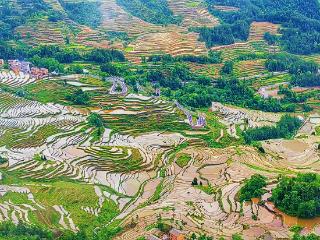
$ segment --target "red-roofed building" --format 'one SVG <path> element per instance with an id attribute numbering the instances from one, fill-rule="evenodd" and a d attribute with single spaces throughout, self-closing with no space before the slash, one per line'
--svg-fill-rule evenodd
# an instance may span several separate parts
<path id="1" fill-rule="evenodd" d="M 31 70 L 31 75 L 37 79 L 40 79 L 48 76 L 49 72 L 48 69 L 44 68 L 42 68 L 32 67 Z"/>
<path id="2" fill-rule="evenodd" d="M 17 74 L 20 74 L 18 73 L 22 72 L 26 74 L 31 72 L 31 67 L 30 69 L 31 64 L 30 62 L 15 60 L 9 60 L 8 62 L 10 66 L 10 69 Z"/>
<path id="3" fill-rule="evenodd" d="M 180 232 L 182 231 L 175 229 L 171 229 L 173 230 L 170 230 L 169 234 L 170 240 L 184 240 L 185 238 L 183 232 Z"/>

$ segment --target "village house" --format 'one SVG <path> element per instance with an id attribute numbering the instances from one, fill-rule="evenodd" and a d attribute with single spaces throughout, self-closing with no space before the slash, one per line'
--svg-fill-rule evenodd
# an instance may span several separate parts
<path id="1" fill-rule="evenodd" d="M 49 69 L 43 68 L 32 67 L 31 70 L 31 75 L 37 79 L 41 79 L 48 76 L 49 72 L 48 70 Z"/>
<path id="2" fill-rule="evenodd" d="M 156 96 L 160 96 L 161 94 L 161 89 L 160 88 L 156 88 L 155 90 L 155 94 Z"/>
<path id="3" fill-rule="evenodd" d="M 12 70 L 15 74 L 19 74 L 20 70 L 19 63 L 19 61 L 15 60 L 8 60 L 9 66 L 10 66 L 10 70 Z"/>
<path id="4" fill-rule="evenodd" d="M 161 239 L 153 235 L 150 235 L 148 238 L 148 240 L 161 240 Z"/>
<path id="5" fill-rule="evenodd" d="M 320 124 L 320 114 L 316 113 L 311 115 L 310 116 L 310 122 L 313 124 Z"/>
<path id="6" fill-rule="evenodd" d="M 21 64 L 20 67 L 20 71 L 24 73 L 30 73 L 31 71 L 31 63 L 29 62 L 21 61 L 20 64 Z"/>
<path id="7" fill-rule="evenodd" d="M 11 70 L 15 73 L 18 74 L 21 72 L 25 73 L 26 74 L 31 72 L 31 64 L 30 62 L 15 60 L 9 60 L 8 62 Z"/>
<path id="8" fill-rule="evenodd" d="M 146 239 L 151 240 L 170 240 L 172 239 L 168 237 L 170 236 L 164 235 L 160 238 L 154 235 L 151 235 Z"/>
<path id="9" fill-rule="evenodd" d="M 46 77 L 50 74 L 49 73 L 48 69 L 45 68 L 31 67 L 31 63 L 30 62 L 15 60 L 10 60 L 8 61 L 10 68 L 10 70 L 14 72 L 17 75 L 21 74 L 19 73 L 21 72 L 25 74 L 31 74 L 33 78 L 40 79 Z"/>
<path id="10" fill-rule="evenodd" d="M 169 234 L 170 240 L 184 240 L 185 238 L 183 232 L 182 232 L 178 230 L 173 228 L 174 229 L 170 230 Z"/>

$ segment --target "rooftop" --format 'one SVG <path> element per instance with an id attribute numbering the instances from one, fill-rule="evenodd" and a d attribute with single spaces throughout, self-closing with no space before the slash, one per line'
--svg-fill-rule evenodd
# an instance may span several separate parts
<path id="1" fill-rule="evenodd" d="M 161 239 L 153 235 L 150 235 L 148 238 L 148 240 L 161 240 Z"/>
<path id="2" fill-rule="evenodd" d="M 181 231 L 174 228 L 172 229 L 171 229 L 169 233 L 172 235 L 177 236 L 183 234 L 183 232 L 181 232 Z"/>

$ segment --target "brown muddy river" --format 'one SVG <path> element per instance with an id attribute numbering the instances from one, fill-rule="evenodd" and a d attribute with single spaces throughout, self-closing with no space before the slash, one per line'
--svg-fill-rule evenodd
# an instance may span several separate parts
<path id="1" fill-rule="evenodd" d="M 316 225 L 320 224 L 320 217 L 318 217 L 311 219 L 304 219 L 296 217 L 290 216 L 286 214 L 275 208 L 275 210 L 278 214 L 282 216 L 283 223 L 287 226 L 289 227 L 297 225 L 308 228 L 310 230 L 312 230 Z"/>

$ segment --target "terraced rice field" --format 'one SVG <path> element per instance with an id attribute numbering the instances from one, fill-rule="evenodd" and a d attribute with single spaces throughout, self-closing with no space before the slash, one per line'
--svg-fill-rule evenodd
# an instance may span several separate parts
<path id="1" fill-rule="evenodd" d="M 101 0 L 101 12 L 103 17 L 101 27 L 108 31 L 123 32 L 127 32 L 131 36 L 135 36 L 146 33 L 153 32 L 160 32 L 163 27 L 151 24 L 144 21 L 138 18 L 133 16 L 117 5 L 116 0 Z"/>
<path id="2" fill-rule="evenodd" d="M 168 219 L 167 222 L 174 225 L 177 228 L 183 225 L 183 229 L 189 231 L 200 231 L 215 236 L 222 236 L 229 237 L 236 233 L 242 233 L 245 239 L 249 239 L 261 237 L 269 235 L 276 238 L 283 237 L 288 237 L 290 234 L 288 229 L 289 225 L 282 225 L 281 218 L 254 202 L 242 204 L 237 200 L 237 194 L 244 179 L 248 178 L 255 173 L 259 173 L 269 177 L 269 179 L 275 179 L 279 173 L 286 173 L 294 169 L 298 169 L 299 164 L 303 163 L 310 168 L 315 169 L 319 168 L 319 164 L 315 162 L 317 156 L 310 144 L 306 153 L 299 153 L 294 150 L 295 153 L 284 150 L 289 155 L 283 158 L 272 157 L 273 152 L 278 150 L 270 148 L 270 154 L 262 156 L 253 149 L 249 147 L 232 147 L 224 150 L 188 147 L 181 152 L 192 155 L 191 163 L 182 169 L 176 165 L 174 165 L 175 178 L 166 178 L 166 188 L 162 189 L 162 197 L 157 201 L 150 205 L 140 209 L 135 212 L 139 217 L 139 225 L 131 229 L 120 235 L 117 239 L 124 239 L 135 238 L 146 235 L 144 230 L 155 221 L 154 215 L 161 214 L 162 219 Z M 208 193 L 198 188 L 191 186 L 191 182 L 195 176 L 202 181 L 204 185 L 211 184 L 212 191 Z M 132 218 L 127 218 L 123 225 L 129 224 Z M 296 158 L 300 158 L 300 162 L 292 165 Z M 293 168 L 287 169 L 288 160 Z M 270 143 L 270 146 L 277 148 L 275 143 Z M 270 195 L 269 191 L 263 198 L 265 199 Z M 257 220 L 253 220 L 253 215 L 257 215 Z M 310 156 L 313 160 L 309 161 L 307 156 Z M 171 219 L 175 219 L 177 221 L 172 223 Z M 163 209 L 173 209 L 165 211 Z M 270 185 L 269 190 L 273 187 Z M 315 224 L 312 229 L 317 225 Z"/>
<path id="3" fill-rule="evenodd" d="M 103 33 L 96 30 L 94 30 L 88 27 L 83 27 L 79 33 L 75 36 L 75 42 L 79 44 L 82 44 L 86 46 L 97 48 L 111 48 L 110 43 L 106 38 Z"/>
<path id="4" fill-rule="evenodd" d="M 86 220 L 98 218 L 103 211 L 118 213 L 119 209 L 123 210 L 126 206 L 139 191 L 144 182 L 155 177 L 158 165 L 163 165 L 157 159 L 163 152 L 186 141 L 182 135 L 168 132 L 175 130 L 174 125 L 183 129 L 190 129 L 175 112 L 173 105 L 160 101 L 144 97 L 129 96 L 125 97 L 110 95 L 110 98 L 97 101 L 104 109 L 110 106 L 103 101 L 111 101 L 113 107 L 105 113 L 101 113 L 110 129 L 106 128 L 98 141 L 93 141 L 92 133 L 93 129 L 86 125 L 86 115 L 74 109 L 52 104 L 42 104 L 0 92 L 0 123 L 1 127 L 0 136 L 0 153 L 9 160 L 8 169 L 2 174 L 9 185 L 0 186 L 5 197 L 0 204 L 0 219 L 11 220 L 16 223 L 20 221 L 31 223 L 44 222 L 50 226 L 78 231 L 78 226 L 84 224 Z M 78 187 L 87 189 L 88 193 L 81 192 L 82 197 L 92 198 L 91 203 L 87 200 L 81 201 L 77 204 L 72 204 L 74 197 L 78 198 L 76 191 Z M 157 121 L 156 115 L 163 118 L 163 130 L 169 133 L 154 132 L 157 128 L 152 121 Z M 133 120 L 131 116 L 132 125 L 126 126 L 122 123 L 128 121 L 126 110 L 138 113 Z M 58 191 L 62 199 L 56 199 L 47 195 L 53 191 Z M 60 182 L 68 179 L 76 181 L 69 191 L 70 184 Z M 10 186 L 11 181 L 16 182 L 18 178 L 22 186 Z M 82 184 L 84 182 L 106 186 L 102 187 Z M 148 127 L 139 125 L 139 121 L 149 123 Z M 110 192 L 102 189 L 115 189 Z M 59 185 L 55 185 L 55 181 L 60 181 Z"/>
<path id="5" fill-rule="evenodd" d="M 234 67 L 234 72 L 235 76 L 240 77 L 248 77 L 257 76 L 261 74 L 267 73 L 267 71 L 264 65 L 265 61 L 260 59 L 258 60 L 250 60 L 237 62 Z"/>
<path id="6" fill-rule="evenodd" d="M 265 54 L 277 52 L 280 50 L 277 46 L 269 46 L 265 41 L 261 40 L 262 41 L 252 41 L 241 43 L 237 43 L 229 45 L 213 47 L 212 50 L 219 51 L 223 52 L 222 53 L 222 57 L 224 61 L 233 60 L 237 59 L 239 56 L 247 54 L 257 54 L 257 55 L 261 54 Z"/>
<path id="7" fill-rule="evenodd" d="M 308 61 L 313 61 L 319 64 L 320 62 L 320 55 L 310 55 L 306 56 L 303 56 L 304 59 Z"/>
<path id="8" fill-rule="evenodd" d="M 129 133 L 134 135 L 139 133 L 148 132 L 153 129 L 157 129 L 161 131 L 171 131 L 169 130 L 177 131 L 190 130 L 191 128 L 176 114 L 176 110 L 173 104 L 168 103 L 158 99 L 155 99 L 133 95 L 130 95 L 126 97 L 114 97 L 110 96 L 96 97 L 93 101 L 97 103 L 97 107 L 102 107 L 98 111 L 109 126 L 115 131 L 128 134 Z M 122 123 L 126 121 L 126 125 Z"/>
<path id="9" fill-rule="evenodd" d="M 151 55 L 160 54 L 169 54 L 173 56 L 184 55 L 199 55 L 206 54 L 207 50 L 204 43 L 198 41 L 198 34 L 194 33 L 183 32 L 178 28 L 173 26 L 166 32 L 162 32 L 146 34 L 137 38 L 136 40 L 129 44 L 129 47 L 133 49 L 132 51 L 126 53 L 126 57 L 131 61 L 137 63 L 141 62 L 141 57 L 146 57 Z"/>
<path id="10" fill-rule="evenodd" d="M 278 75 L 274 75 L 270 74 L 269 76 L 265 76 L 257 78 L 254 82 L 253 86 L 257 89 L 258 89 L 263 86 L 268 86 L 285 83 L 291 80 L 289 73 L 282 73 Z"/>
<path id="11" fill-rule="evenodd" d="M 214 5 L 214 9 L 221 11 L 228 12 L 235 12 L 239 11 L 239 8 L 231 6 L 218 5 Z"/>
<path id="12" fill-rule="evenodd" d="M 103 21 L 101 28 L 108 31 L 125 32 L 130 36 L 134 38 L 127 47 L 126 56 L 131 62 L 137 63 L 141 63 L 141 57 L 145 57 L 156 54 L 170 54 L 174 56 L 190 54 L 199 55 L 207 53 L 207 50 L 204 43 L 198 41 L 198 33 L 188 32 L 188 26 L 213 26 L 219 23 L 217 19 L 210 15 L 204 7 L 202 1 L 198 0 L 194 6 L 189 0 L 170 1 L 169 6 L 175 13 L 180 14 L 184 17 L 184 23 L 180 26 L 175 25 L 163 26 L 151 24 L 131 15 L 119 6 L 117 5 L 115 0 L 109 1 L 102 1 L 101 8 L 103 15 Z M 190 6 L 187 8 L 184 6 Z"/>
<path id="13" fill-rule="evenodd" d="M 156 98 L 132 94 L 109 94 L 108 88 L 103 85 L 103 90 L 95 90 L 94 105 L 82 112 L 75 108 L 49 103 L 45 104 L 20 98 L 0 91 L 0 154 L 9 160 L 7 166 L 0 168 L 1 180 L 0 220 L 10 220 L 16 223 L 20 221 L 28 223 L 43 224 L 54 229 L 68 229 L 75 232 L 84 227 L 101 227 L 101 220 L 107 226 L 115 222 L 125 229 L 113 239 L 134 239 L 151 234 L 159 213 L 166 222 L 177 228 L 181 227 L 188 232 L 203 232 L 211 235 L 229 237 L 237 232 L 248 239 L 270 235 L 275 238 L 289 236 L 289 225 L 284 225 L 278 216 L 256 203 L 241 204 L 238 199 L 238 193 L 245 179 L 256 173 L 264 174 L 272 181 L 276 181 L 278 174 L 290 174 L 299 172 L 320 170 L 317 148 L 317 136 L 310 136 L 304 139 L 281 141 L 268 141 L 262 143 L 267 153 L 262 154 L 250 146 L 232 146 L 225 148 L 208 148 L 207 138 L 221 144 L 227 139 L 229 143 L 241 141 L 231 126 L 239 128 L 272 125 L 280 119 L 278 115 L 222 106 L 220 110 L 206 113 L 207 126 L 202 129 L 192 129 L 183 113 L 173 103 Z M 97 129 L 87 124 L 87 116 L 92 111 L 102 116 L 105 125 L 96 136 Z M 81 84 L 85 79 L 77 79 L 77 75 L 63 77 Z M 203 186 L 192 186 L 191 182 L 196 176 Z M 305 128 L 316 129 L 310 122 L 299 134 L 305 134 Z M 181 165 L 181 156 L 188 156 Z M 258 216 L 257 220 L 253 220 L 253 215 Z M 272 190 L 272 184 L 267 188 Z M 312 226 L 311 230 L 318 226 Z"/>
<path id="14" fill-rule="evenodd" d="M 65 44 L 67 37 L 74 43 L 84 45 L 90 47 L 124 49 L 123 43 L 119 42 L 112 43 L 105 34 L 106 31 L 111 32 L 123 32 L 128 34 L 131 39 L 131 43 L 125 48 L 130 50 L 126 52 L 126 57 L 132 62 L 137 63 L 141 63 L 141 58 L 155 54 L 170 54 L 174 56 L 181 55 L 197 55 L 206 54 L 207 50 L 204 43 L 198 41 L 198 34 L 187 30 L 191 26 L 207 26 L 211 27 L 219 24 L 218 19 L 212 16 L 207 10 L 202 0 L 192 1 L 186 0 L 170 1 L 169 6 L 175 14 L 181 15 L 184 19 L 181 26 L 176 25 L 162 26 L 149 23 L 133 16 L 117 5 L 116 0 L 102 0 L 100 7 L 102 15 L 102 24 L 97 29 L 93 29 L 77 24 L 66 17 L 63 21 L 51 22 L 46 19 L 40 19 L 29 22 L 23 26 L 16 27 L 16 32 L 23 36 L 25 42 L 32 45 L 47 44 Z M 58 2 L 51 0 L 47 0 L 51 6 L 61 12 L 61 6 Z"/>
<path id="15" fill-rule="evenodd" d="M 26 43 L 33 45 L 46 44 L 65 44 L 65 39 L 67 35 L 72 35 L 72 31 L 66 23 L 61 21 L 59 22 L 51 22 L 45 19 L 43 19 L 34 22 L 30 22 L 25 25 L 17 27 L 15 31 L 21 35 Z"/>
<path id="16" fill-rule="evenodd" d="M 223 64 L 199 64 L 191 63 L 189 64 L 188 64 L 191 70 L 198 73 L 215 78 L 218 78 L 220 75 L 220 71 L 223 66 Z"/>
<path id="17" fill-rule="evenodd" d="M 183 21 L 182 26 L 187 28 L 192 27 L 197 27 L 206 26 L 211 27 L 215 26 L 219 24 L 219 20 L 211 15 L 208 11 L 203 0 L 169 0 L 168 2 L 169 6 L 175 15 L 178 15 L 183 17 Z"/>
<path id="18" fill-rule="evenodd" d="M 271 23 L 269 22 L 253 22 L 251 25 L 249 37 L 249 41 L 256 41 L 263 40 L 264 36 L 265 33 L 268 32 L 272 34 L 278 34 L 279 28 L 280 30 L 280 25 Z"/>
<path id="19" fill-rule="evenodd" d="M 12 71 L 0 71 L 0 84 L 3 84 L 12 87 L 19 87 L 24 86 L 28 84 L 33 83 L 37 80 L 34 78 L 29 74 L 25 74 L 21 72 L 18 75 L 16 74 Z"/>
<path id="20" fill-rule="evenodd" d="M 79 25 L 72 21 L 68 19 L 61 21 L 55 22 L 51 22 L 46 19 L 40 19 L 27 23 L 26 25 L 20 26 L 16 28 L 16 32 L 20 34 L 25 42 L 32 45 L 49 44 L 66 44 L 66 38 L 68 37 L 71 42 L 79 44 L 90 47 L 103 48 L 111 48 L 110 43 L 104 33 L 98 30 L 94 30 L 88 27 Z"/>

